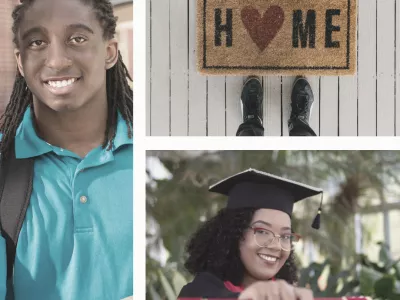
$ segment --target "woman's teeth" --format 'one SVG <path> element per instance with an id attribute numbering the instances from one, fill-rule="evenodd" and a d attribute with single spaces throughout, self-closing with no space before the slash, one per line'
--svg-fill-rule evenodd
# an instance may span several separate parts
<path id="1" fill-rule="evenodd" d="M 53 87 L 58 88 L 64 87 L 68 86 L 72 84 L 77 80 L 76 78 L 72 78 L 72 79 L 60 81 L 48 81 L 48 84 Z"/>
<path id="2" fill-rule="evenodd" d="M 277 258 L 275 257 L 273 257 L 261 254 L 258 254 L 259 256 L 260 257 L 264 260 L 268 261 L 273 262 L 277 261 Z"/>

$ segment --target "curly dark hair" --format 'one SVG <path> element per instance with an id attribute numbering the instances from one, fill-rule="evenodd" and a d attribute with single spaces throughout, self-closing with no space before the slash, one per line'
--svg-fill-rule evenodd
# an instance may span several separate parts
<path id="1" fill-rule="evenodd" d="M 216 276 L 222 280 L 227 280 L 238 286 L 242 283 L 244 272 L 244 266 L 240 258 L 239 244 L 243 237 L 245 231 L 249 226 L 254 214 L 257 209 L 253 208 L 229 209 L 224 208 L 219 211 L 217 215 L 203 224 L 191 238 L 187 245 L 186 251 L 189 254 L 185 264 L 186 269 L 193 275 L 203 272 L 209 272 Z M 298 280 L 298 275 L 294 253 L 292 250 L 288 259 L 275 278 L 284 280 L 290 284 L 296 284 Z"/>
<path id="2" fill-rule="evenodd" d="M 108 149 L 112 148 L 112 143 L 116 135 L 118 111 L 119 110 L 128 127 L 128 136 L 132 138 L 133 108 L 133 92 L 129 84 L 128 80 L 133 81 L 127 68 L 123 62 L 121 55 L 119 51 L 117 63 L 111 68 L 106 71 L 106 83 L 108 110 L 107 124 L 103 144 L 103 148 L 109 145 Z M 9 102 L 4 113 L 1 117 L 0 131 L 3 135 L 0 144 L 0 153 L 2 153 L 2 157 L 6 157 L 14 140 L 15 134 L 25 112 L 29 105 L 33 107 L 33 100 L 31 91 L 30 91 L 24 78 L 17 68 L 17 73 Z M 85 5 L 91 5 L 103 29 L 103 39 L 109 39 L 113 38 L 116 32 L 117 17 L 114 16 L 112 3 L 108 0 L 79 0 Z M 14 36 L 13 41 L 16 47 L 20 46 L 17 38 L 20 24 L 23 19 L 25 11 L 33 4 L 35 0 L 21 0 L 19 5 L 16 6 L 12 13 L 13 21 L 12 31 Z"/>

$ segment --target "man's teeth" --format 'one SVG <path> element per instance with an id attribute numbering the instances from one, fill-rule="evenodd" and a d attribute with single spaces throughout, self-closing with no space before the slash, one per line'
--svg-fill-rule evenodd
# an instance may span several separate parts
<path id="1" fill-rule="evenodd" d="M 261 258 L 267 261 L 275 262 L 277 259 L 276 257 L 273 257 L 261 254 L 258 254 Z"/>
<path id="2" fill-rule="evenodd" d="M 48 84 L 53 87 L 58 88 L 64 87 L 68 86 L 72 84 L 77 80 L 76 78 L 72 78 L 72 79 L 60 81 L 48 81 Z"/>

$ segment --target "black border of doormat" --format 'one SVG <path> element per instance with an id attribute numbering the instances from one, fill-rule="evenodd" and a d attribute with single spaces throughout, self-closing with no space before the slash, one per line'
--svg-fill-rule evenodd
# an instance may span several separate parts
<path id="1" fill-rule="evenodd" d="M 308 70 L 306 69 L 313 70 L 350 70 L 350 25 L 351 17 L 350 19 L 351 13 L 351 0 L 348 0 L 347 19 L 347 56 L 346 63 L 347 63 L 345 67 L 341 66 L 333 67 L 335 66 L 313 66 L 315 67 L 305 66 L 294 67 L 288 66 L 207 66 L 206 63 L 207 56 L 206 37 L 206 10 L 207 0 L 202 0 L 204 1 L 203 14 L 203 69 L 234 69 L 238 70 L 242 69 L 244 70 L 248 69 L 269 70 Z"/>

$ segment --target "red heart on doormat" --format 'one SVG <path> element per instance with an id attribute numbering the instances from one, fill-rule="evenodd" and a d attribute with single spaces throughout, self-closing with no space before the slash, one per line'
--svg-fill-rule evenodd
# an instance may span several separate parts
<path id="1" fill-rule="evenodd" d="M 262 51 L 267 47 L 274 38 L 281 28 L 283 24 L 284 20 L 284 12 L 282 8 L 278 6 L 272 6 L 266 11 L 262 17 L 257 9 L 248 6 L 242 9 L 241 14 L 242 21 L 250 36 L 257 46 Z"/>

